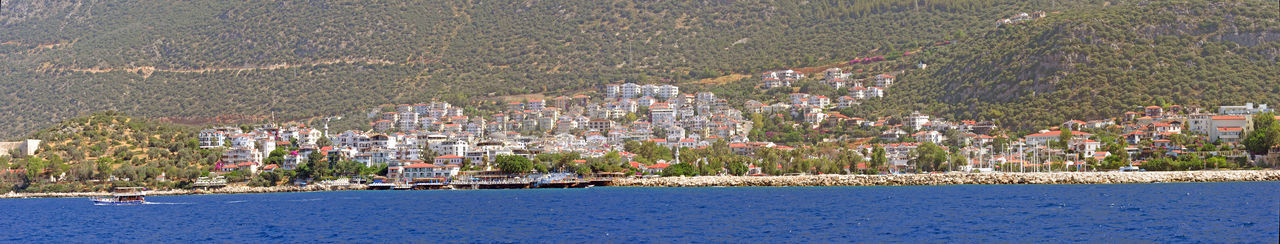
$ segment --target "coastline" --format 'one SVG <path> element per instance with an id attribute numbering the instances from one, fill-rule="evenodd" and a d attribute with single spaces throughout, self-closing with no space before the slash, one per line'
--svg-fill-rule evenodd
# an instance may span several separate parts
<path id="1" fill-rule="evenodd" d="M 1108 184 L 1141 183 L 1206 182 L 1273 181 L 1280 181 L 1280 170 L 1235 170 L 1233 171 L 1172 171 L 1150 172 L 1095 172 L 1011 173 L 957 173 L 935 174 L 873 175 L 817 175 L 795 176 L 714 176 L 686 177 L 668 177 L 641 179 L 621 179 L 613 181 L 613 186 L 628 187 L 746 187 L 750 186 L 773 187 L 832 186 L 884 186 L 929 185 L 998 184 Z"/>
<path id="2" fill-rule="evenodd" d="M 169 195 L 195 195 L 218 194 L 240 194 L 263 193 L 304 192 L 336 191 L 353 190 L 363 190 L 367 189 L 367 185 L 354 184 L 349 185 L 311 185 L 303 187 L 289 186 L 257 187 L 251 187 L 242 185 L 230 186 L 219 188 L 206 190 L 202 189 L 194 189 L 190 190 L 182 189 L 151 190 L 146 192 L 148 196 Z M 0 199 L 21 198 L 70 198 L 93 197 L 103 197 L 113 195 L 109 192 L 74 192 L 56 193 L 52 192 L 46 193 L 25 193 L 9 192 L 4 194 L 0 194 Z"/>
<path id="3" fill-rule="evenodd" d="M 803 187 L 826 186 L 898 186 L 921 185 L 958 185 L 973 184 L 996 185 L 1037 184 L 1112 184 L 1145 183 L 1207 182 L 1280 181 L 1280 170 L 1232 170 L 1228 171 L 1170 171 L 1148 172 L 1090 172 L 966 173 L 879 175 L 814 175 L 792 176 L 712 176 L 644 178 L 622 178 L 614 180 L 610 186 L 623 187 Z M 354 190 L 369 190 L 366 185 L 353 184 L 349 185 L 328 185 L 253 187 L 238 185 L 206 190 L 202 189 L 173 189 L 148 191 L 147 195 L 193 195 L 337 191 Z M 0 195 L 0 199 L 21 198 L 70 198 L 111 196 L 111 192 L 22 193 L 9 192 Z"/>

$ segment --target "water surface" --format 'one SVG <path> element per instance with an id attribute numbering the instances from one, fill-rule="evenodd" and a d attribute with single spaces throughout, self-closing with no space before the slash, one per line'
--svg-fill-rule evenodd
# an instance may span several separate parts
<path id="1" fill-rule="evenodd" d="M 0 242 L 15 243 L 81 242 L 103 238 L 114 242 L 227 242 L 248 243 L 309 242 L 701 242 L 1015 242 L 1214 242 L 1277 243 L 1280 232 L 1280 182 L 1236 182 L 1228 183 L 1117 184 L 1109 185 L 990 185 L 755 188 L 617 188 L 514 190 L 366 191 L 182 196 L 152 196 L 147 199 L 158 204 L 135 206 L 95 206 L 85 198 L 43 199 L 0 199 L 0 227 Z"/>

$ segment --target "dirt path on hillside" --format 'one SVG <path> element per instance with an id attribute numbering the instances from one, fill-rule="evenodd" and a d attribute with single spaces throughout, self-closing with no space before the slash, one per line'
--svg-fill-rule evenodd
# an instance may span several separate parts
<path id="1" fill-rule="evenodd" d="M 380 59 L 358 58 L 346 58 L 344 59 L 329 59 L 310 62 L 293 64 L 289 63 L 284 63 L 268 65 L 251 65 L 236 67 L 218 67 L 194 69 L 160 69 L 153 66 L 144 66 L 124 68 L 88 68 L 66 67 L 55 67 L 55 65 L 48 63 L 44 63 L 37 71 L 41 72 L 54 71 L 66 71 L 88 73 L 103 73 L 121 71 L 137 73 L 141 73 L 145 79 L 155 72 L 186 73 L 198 73 L 228 71 L 266 71 L 310 66 L 336 64 L 366 64 L 389 65 L 399 65 L 404 63 L 399 63 Z"/>

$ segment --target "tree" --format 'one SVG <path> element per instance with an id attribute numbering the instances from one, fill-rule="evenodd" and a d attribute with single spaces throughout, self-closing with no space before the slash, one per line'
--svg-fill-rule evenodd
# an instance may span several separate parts
<path id="1" fill-rule="evenodd" d="M 885 165 L 887 163 L 887 159 L 885 153 L 886 153 L 884 148 L 878 145 L 873 148 L 871 163 L 871 168 L 878 168 Z"/>
<path id="2" fill-rule="evenodd" d="M 1065 150 L 1068 149 L 1070 141 L 1073 133 L 1071 129 L 1064 126 L 1060 131 L 1059 139 L 1056 142 L 1055 147 Z"/>
<path id="3" fill-rule="evenodd" d="M 992 141 L 992 151 L 996 154 L 1000 154 L 1005 152 L 1010 142 L 1009 138 L 1006 136 L 996 136 Z"/>
<path id="4" fill-rule="evenodd" d="M 323 147 L 332 146 L 332 143 L 328 136 L 322 136 L 317 142 L 317 146 L 319 147 Z"/>
<path id="5" fill-rule="evenodd" d="M 726 167 L 731 175 L 735 175 L 739 176 L 744 175 L 748 171 L 748 167 L 743 163 L 739 161 L 735 160 L 735 161 L 727 163 Z"/>
<path id="6" fill-rule="evenodd" d="M 923 142 L 916 150 L 917 154 L 915 160 L 914 160 L 918 170 L 927 171 L 933 171 L 938 169 L 942 162 L 946 161 L 947 153 L 940 147 L 930 142 Z"/>
<path id="7" fill-rule="evenodd" d="M 663 168 L 662 176 L 692 176 L 697 175 L 697 170 L 691 164 L 682 162 L 677 164 L 671 165 L 664 169 Z"/>
<path id="8" fill-rule="evenodd" d="M 1280 122 L 1277 122 L 1273 113 L 1262 113 L 1253 117 L 1253 129 L 1242 143 L 1248 152 L 1254 155 L 1264 155 L 1280 141 Z"/>
<path id="9" fill-rule="evenodd" d="M 498 168 L 504 172 L 509 173 L 526 173 L 530 171 L 534 167 L 532 162 L 528 159 L 522 156 L 514 155 L 500 155 L 496 157 L 495 162 Z"/>

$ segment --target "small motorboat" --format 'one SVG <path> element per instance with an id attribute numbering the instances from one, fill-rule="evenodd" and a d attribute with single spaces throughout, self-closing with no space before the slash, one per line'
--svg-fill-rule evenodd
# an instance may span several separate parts
<path id="1" fill-rule="evenodd" d="M 141 187 L 118 187 L 114 189 L 113 195 L 109 197 L 95 198 L 92 199 L 95 205 L 136 205 L 145 204 L 145 188 Z"/>

